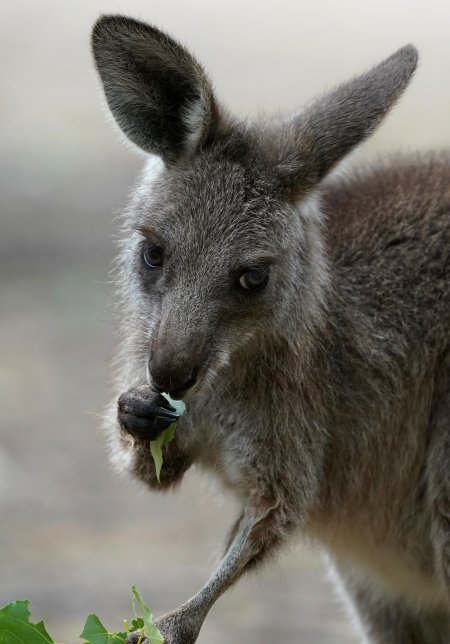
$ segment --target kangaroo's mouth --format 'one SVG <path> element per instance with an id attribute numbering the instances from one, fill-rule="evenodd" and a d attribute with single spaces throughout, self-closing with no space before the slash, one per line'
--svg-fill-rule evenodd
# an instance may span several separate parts
<path id="1" fill-rule="evenodd" d="M 198 370 L 194 370 L 190 379 L 181 387 L 168 392 L 171 397 L 175 400 L 179 400 L 183 398 L 188 391 L 196 384 L 198 377 Z"/>

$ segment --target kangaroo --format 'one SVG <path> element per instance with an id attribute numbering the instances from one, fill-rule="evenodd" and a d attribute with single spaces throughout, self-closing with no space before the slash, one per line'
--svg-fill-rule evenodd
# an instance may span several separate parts
<path id="1" fill-rule="evenodd" d="M 158 491 L 174 486 L 193 463 L 216 476 L 237 499 L 242 509 L 227 537 L 224 557 L 206 585 L 191 599 L 156 622 L 167 644 L 193 644 L 210 607 L 230 586 L 296 536 L 305 535 L 324 549 L 365 641 L 380 644 L 446 644 L 450 643 L 450 158 L 445 152 L 413 157 L 401 157 L 343 174 L 331 170 L 375 129 L 406 88 L 418 63 L 416 48 L 406 45 L 369 71 L 334 89 L 289 117 L 243 122 L 222 108 L 202 67 L 184 47 L 153 26 L 122 16 L 102 16 L 93 28 L 92 48 L 108 106 L 126 137 L 149 156 L 145 170 L 123 218 L 118 274 L 123 338 L 118 358 L 117 387 L 111 409 L 109 439 L 113 464 Z M 186 402 L 187 410 L 178 421 L 174 440 L 165 446 L 160 485 L 157 480 L 148 444 L 177 418 L 162 392 Z M 142 641 L 133 633 L 128 642 Z"/>

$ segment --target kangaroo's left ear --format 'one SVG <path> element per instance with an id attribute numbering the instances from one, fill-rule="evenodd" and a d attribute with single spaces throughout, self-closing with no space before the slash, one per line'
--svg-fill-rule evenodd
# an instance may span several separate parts
<path id="1" fill-rule="evenodd" d="M 92 34 L 92 49 L 109 107 L 119 126 L 129 139 L 145 151 L 159 155 L 168 163 L 172 162 L 182 154 L 192 153 L 207 139 L 218 120 L 218 113 L 211 85 L 200 65 L 187 50 L 167 35 L 152 26 L 124 16 L 115 15 L 101 17 L 94 26 Z"/>
<path id="2" fill-rule="evenodd" d="M 256 128 L 256 135 L 272 174 L 277 177 L 281 188 L 293 198 L 319 182 L 343 157 L 372 133 L 406 88 L 417 65 L 418 53 L 413 45 L 407 45 L 364 74 L 344 84 L 313 103 L 294 117 L 276 125 Z"/>

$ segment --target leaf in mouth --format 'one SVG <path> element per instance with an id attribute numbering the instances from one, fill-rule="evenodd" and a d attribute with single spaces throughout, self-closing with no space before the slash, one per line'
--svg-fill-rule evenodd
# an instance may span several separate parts
<path id="1" fill-rule="evenodd" d="M 154 461 L 157 480 L 160 484 L 160 475 L 163 462 L 163 447 L 174 439 L 176 425 L 179 420 L 176 420 L 158 436 L 158 438 L 150 442 L 150 451 Z M 161 393 L 166 399 L 176 410 L 180 417 L 185 412 L 186 406 L 182 400 L 173 400 L 168 393 Z"/>

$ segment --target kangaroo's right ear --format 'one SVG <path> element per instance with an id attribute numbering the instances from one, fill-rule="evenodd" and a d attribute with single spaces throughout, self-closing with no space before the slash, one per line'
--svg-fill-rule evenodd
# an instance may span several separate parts
<path id="1" fill-rule="evenodd" d="M 188 51 L 172 39 L 154 27 L 127 17 L 117 15 L 101 17 L 94 26 L 92 34 L 92 49 L 109 107 L 119 126 L 131 141 L 144 150 L 161 156 L 165 162 L 170 163 L 183 154 L 192 153 L 207 140 L 218 120 L 218 112 L 210 83 L 203 69 Z"/>

